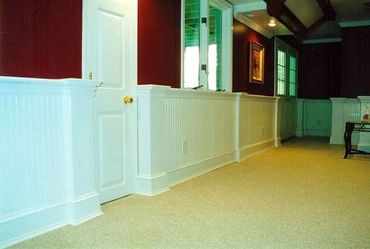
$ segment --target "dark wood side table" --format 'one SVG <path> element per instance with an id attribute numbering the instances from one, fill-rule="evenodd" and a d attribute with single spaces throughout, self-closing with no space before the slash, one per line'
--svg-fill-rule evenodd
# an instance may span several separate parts
<path id="1" fill-rule="evenodd" d="M 355 132 L 370 132 L 370 123 L 368 122 L 346 122 L 344 137 L 345 143 L 345 152 L 344 159 L 346 159 L 349 153 L 350 154 L 370 154 L 369 152 L 364 151 L 353 148 L 351 143 L 352 133 Z"/>

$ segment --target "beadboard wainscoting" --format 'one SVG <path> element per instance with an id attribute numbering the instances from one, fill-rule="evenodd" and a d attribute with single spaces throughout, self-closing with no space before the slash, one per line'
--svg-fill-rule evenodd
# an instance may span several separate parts
<path id="1" fill-rule="evenodd" d="M 296 136 L 296 131 L 297 109 L 297 100 L 294 98 L 285 97 L 281 97 L 278 102 L 278 119 L 279 139 L 282 140 L 288 139 L 288 138 Z"/>
<path id="2" fill-rule="evenodd" d="M 277 116 L 277 110 L 278 98 L 274 97 L 261 96 L 257 96 L 245 94 L 239 94 L 236 104 L 239 106 L 237 114 L 239 121 L 239 134 L 237 138 L 239 141 L 239 146 L 236 146 L 238 151 L 235 155 L 240 156 L 235 159 L 240 160 L 269 148 L 273 147 L 279 143 L 279 138 L 277 132 L 277 124 L 276 120 Z"/>
<path id="3" fill-rule="evenodd" d="M 151 195 L 168 190 L 171 186 L 228 164 L 252 154 L 275 145 L 276 137 L 276 98 L 270 97 L 262 97 L 232 93 L 226 93 L 178 89 L 174 89 L 164 86 L 139 86 L 137 89 L 138 107 L 138 176 L 136 190 L 138 194 Z"/>
<path id="4" fill-rule="evenodd" d="M 364 116 L 367 115 L 368 118 L 370 114 L 370 96 L 358 96 L 358 98 L 360 102 L 360 120 L 364 121 Z M 362 132 L 364 133 L 359 134 L 359 139 L 358 148 L 365 151 L 370 152 L 370 133 L 366 132 Z M 369 121 L 369 119 L 365 119 L 368 123 Z"/>
<path id="5" fill-rule="evenodd" d="M 330 137 L 331 133 L 332 112 L 331 101 L 323 99 L 297 99 L 297 130 L 296 135 L 300 137 L 305 136 L 309 136 Z"/>
<path id="6" fill-rule="evenodd" d="M 361 118 L 361 104 L 359 99 L 355 98 L 331 98 L 332 108 L 332 124 L 330 140 L 330 144 L 344 144 L 344 139 L 345 123 L 349 121 L 350 122 L 359 122 Z M 359 134 L 354 132 L 353 137 L 354 144 L 357 144 L 359 141 Z"/>
<path id="7" fill-rule="evenodd" d="M 99 196 L 96 190 L 93 137 L 93 96 L 97 82 L 70 79 L 62 80 L 48 80 L 6 77 L 0 77 L 0 216 L 0 248 L 4 247 L 67 224 L 76 224 L 101 214 Z"/>
<path id="8" fill-rule="evenodd" d="M 227 93 L 217 93 L 202 91 L 178 89 L 172 89 L 168 87 L 148 86 L 140 86 L 137 91 L 138 99 L 138 142 L 139 146 L 138 169 L 138 193 L 151 195 L 167 190 L 171 186 L 234 161 L 234 146 L 235 94 Z"/>

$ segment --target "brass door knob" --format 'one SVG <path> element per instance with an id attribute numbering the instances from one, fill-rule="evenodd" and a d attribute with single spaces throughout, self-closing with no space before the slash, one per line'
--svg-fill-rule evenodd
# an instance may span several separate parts
<path id="1" fill-rule="evenodd" d="M 125 96 L 123 99 L 124 104 L 132 104 L 133 102 L 134 101 L 132 96 Z"/>

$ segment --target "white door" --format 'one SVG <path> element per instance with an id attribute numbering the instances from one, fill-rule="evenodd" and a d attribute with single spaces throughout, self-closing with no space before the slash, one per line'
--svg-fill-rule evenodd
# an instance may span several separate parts
<path id="1" fill-rule="evenodd" d="M 99 187 L 101 204 L 127 195 L 133 192 L 133 181 L 136 164 L 136 146 L 135 103 L 124 103 L 124 96 L 133 96 L 133 87 L 136 83 L 136 66 L 137 0 L 84 0 L 84 57 L 83 70 L 84 78 L 102 81 L 102 86 L 98 88 L 95 98 L 95 108 L 96 126 L 95 130 L 96 146 L 96 157 L 98 172 L 97 180 Z"/>

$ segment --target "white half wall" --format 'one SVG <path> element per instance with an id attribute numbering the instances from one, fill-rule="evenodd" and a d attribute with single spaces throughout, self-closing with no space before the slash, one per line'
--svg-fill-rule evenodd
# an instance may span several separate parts
<path id="1" fill-rule="evenodd" d="M 369 119 L 364 119 L 365 114 L 366 115 L 369 116 L 370 114 L 370 96 L 358 96 L 358 98 L 360 102 L 360 120 L 363 121 L 369 122 Z M 360 150 L 364 150 L 365 151 L 370 152 L 370 133 L 368 132 L 361 132 L 363 133 L 359 134 L 360 138 L 359 137 L 359 142 L 358 146 Z"/>
<path id="2" fill-rule="evenodd" d="M 145 195 L 151 195 L 168 190 L 171 186 L 228 164 L 257 152 L 274 146 L 276 138 L 275 130 L 276 108 L 276 98 L 255 96 L 232 93 L 225 93 L 184 89 L 173 89 L 163 86 L 152 86 L 145 85 L 137 87 L 138 111 L 138 171 L 136 192 Z"/>
<path id="3" fill-rule="evenodd" d="M 300 137 L 305 136 L 309 136 L 330 137 L 331 133 L 332 112 L 331 101 L 323 99 L 297 99 L 297 130 L 296 135 Z"/>
<path id="4" fill-rule="evenodd" d="M 243 159 L 254 154 L 275 146 L 277 144 L 279 144 L 277 133 L 276 121 L 277 117 L 277 110 L 278 98 L 274 97 L 260 96 L 244 94 L 240 94 L 237 103 L 239 106 L 239 111 L 238 115 L 239 121 L 239 150 L 236 154 L 240 156 L 237 160 Z"/>
<path id="5" fill-rule="evenodd" d="M 331 131 L 330 144 L 344 144 L 344 140 L 345 122 L 359 122 L 360 120 L 361 112 L 360 114 L 361 107 L 359 99 L 355 98 L 331 98 L 332 106 L 332 126 Z M 354 134 L 353 138 L 355 141 L 355 143 L 358 143 L 358 134 Z"/>
<path id="6" fill-rule="evenodd" d="M 297 98 L 281 97 L 278 101 L 278 124 L 279 134 L 278 138 L 279 140 L 283 140 L 296 136 L 297 114 Z"/>
<path id="7" fill-rule="evenodd" d="M 6 77 L 0 77 L 0 143 L 0 248 L 16 243 L 20 241 L 67 224 L 76 224 L 101 214 L 99 198 L 96 188 L 93 137 L 93 96 L 97 82 L 67 79 L 63 80 L 48 80 Z"/>
<path id="8" fill-rule="evenodd" d="M 0 248 L 7 246 L 68 224 L 77 224 L 101 214 L 100 204 L 96 181 L 98 172 L 95 167 L 93 104 L 93 97 L 97 82 L 80 80 L 48 80 L 4 77 L 0 77 L 0 117 L 2 121 L 0 127 Z M 214 92 L 154 86 L 138 86 L 137 91 L 138 129 L 138 163 L 135 192 L 140 194 L 151 195 L 165 191 L 176 184 L 265 150 L 278 144 L 278 98 L 237 93 Z"/>

